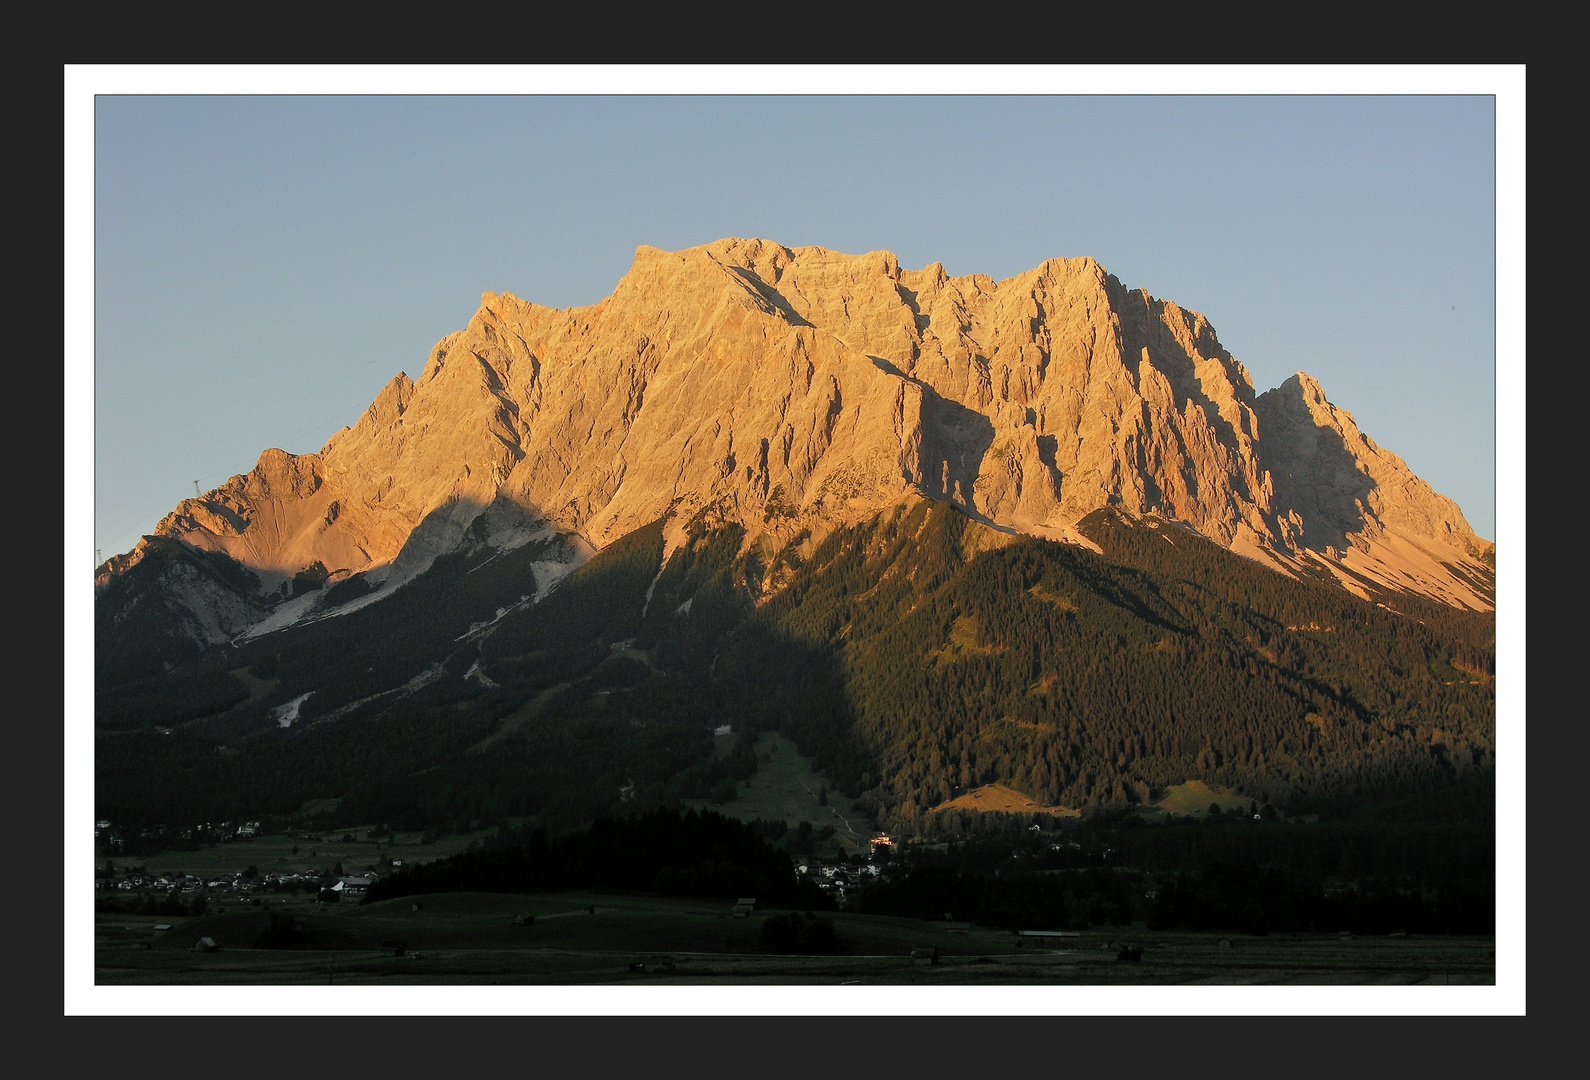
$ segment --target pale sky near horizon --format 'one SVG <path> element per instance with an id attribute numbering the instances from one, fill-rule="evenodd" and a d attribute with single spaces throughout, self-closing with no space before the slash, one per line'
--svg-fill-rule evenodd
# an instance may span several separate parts
<path id="1" fill-rule="evenodd" d="M 851 252 L 890 249 L 908 269 L 939 260 L 950 273 L 1009 277 L 1054 256 L 1092 256 L 1126 284 L 1204 313 L 1262 392 L 1302 369 L 1378 443 L 1457 503 L 1480 536 L 1495 538 L 1495 110 L 1490 96 L 453 96 L 104 96 L 94 108 L 95 543 L 105 557 L 127 550 L 181 499 L 249 469 L 265 447 L 314 452 L 401 370 L 417 376 L 433 343 L 466 324 L 487 289 L 558 307 L 593 303 L 613 290 L 641 243 L 671 250 L 740 235 Z"/>

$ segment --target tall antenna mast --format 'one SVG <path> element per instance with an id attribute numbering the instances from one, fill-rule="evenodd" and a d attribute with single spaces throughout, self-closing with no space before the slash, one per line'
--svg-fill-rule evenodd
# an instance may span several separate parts
<path id="1" fill-rule="evenodd" d="M 196 479 L 192 481 L 195 489 L 195 497 L 197 500 L 200 496 L 199 488 L 199 484 Z"/>

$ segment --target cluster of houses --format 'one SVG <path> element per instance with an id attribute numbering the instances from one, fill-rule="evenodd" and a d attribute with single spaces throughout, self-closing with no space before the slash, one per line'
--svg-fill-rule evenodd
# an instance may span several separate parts
<path id="1" fill-rule="evenodd" d="M 193 895 L 199 893 L 244 896 L 263 891 L 281 892 L 310 891 L 322 894 L 330 892 L 340 901 L 361 901 L 379 876 L 372 868 L 362 873 L 337 875 L 329 873 L 273 873 L 251 877 L 241 873 L 206 876 L 192 875 L 177 871 L 154 873 L 134 872 L 115 878 L 101 878 L 96 881 L 97 890 L 176 892 L 181 895 Z"/>
<path id="2" fill-rule="evenodd" d="M 222 875 L 209 878 L 172 871 L 160 873 L 132 873 L 118 878 L 96 880 L 96 888 L 101 890 L 140 891 L 147 890 L 169 892 L 174 891 L 186 895 L 204 892 L 248 892 L 258 885 L 257 879 L 250 879 L 237 875 Z"/>
<path id="3" fill-rule="evenodd" d="M 833 892 L 837 900 L 842 904 L 847 891 L 853 891 L 865 881 L 877 876 L 880 871 L 879 865 L 871 862 L 860 865 L 845 863 L 826 863 L 813 860 L 797 865 L 797 873 L 815 882 L 820 889 Z"/>
<path id="4" fill-rule="evenodd" d="M 882 861 L 877 857 L 881 854 L 886 857 L 895 850 L 895 841 L 885 832 L 874 832 L 870 839 L 870 861 L 862 863 L 843 861 L 830 862 L 814 859 L 799 863 L 796 868 L 798 876 L 812 880 L 822 890 L 832 892 L 842 907 L 847 891 L 855 890 L 868 880 L 876 878 L 882 871 Z"/>

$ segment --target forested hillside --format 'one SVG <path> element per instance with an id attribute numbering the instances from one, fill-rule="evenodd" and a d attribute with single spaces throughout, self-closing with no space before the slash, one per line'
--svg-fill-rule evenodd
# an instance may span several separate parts
<path id="1" fill-rule="evenodd" d="M 530 818 L 557 833 L 603 816 L 711 796 L 757 769 L 747 743 L 725 756 L 714 754 L 713 729 L 727 723 L 743 738 L 777 728 L 886 829 L 927 834 L 970 830 L 966 811 L 930 812 L 965 789 L 999 781 L 1042 803 L 1089 809 L 1155 801 L 1167 786 L 1198 778 L 1274 806 L 1344 815 L 1356 806 L 1454 800 L 1483 811 L 1494 754 L 1494 619 L 1398 594 L 1362 601 L 1327 580 L 1290 579 L 1172 525 L 1098 511 L 1081 528 L 1102 551 L 1005 534 L 974 522 L 951 505 L 914 499 L 812 547 L 799 538 L 780 551 L 743 543 L 742 529 L 699 522 L 665 564 L 661 521 L 608 546 L 547 593 L 538 546 L 448 556 L 388 598 L 354 613 L 152 664 L 99 666 L 98 816 L 170 824 L 293 814 L 303 809 L 395 827 L 459 830 Z"/>
<path id="2" fill-rule="evenodd" d="M 946 506 L 922 503 L 907 512 L 829 538 L 783 592 L 757 612 L 732 645 L 736 685 L 756 684 L 760 722 L 783 722 L 810 739 L 854 794 L 868 788 L 881 813 L 898 827 L 920 827 L 926 811 L 967 788 L 999 780 L 1044 802 L 1077 807 L 1151 801 L 1167 786 L 1195 777 L 1230 786 L 1265 803 L 1426 789 L 1489 771 L 1494 749 L 1494 619 L 1399 596 L 1384 605 L 1355 598 L 1330 582 L 1289 579 L 1174 526 L 1098 512 L 1082 524 L 1104 553 L 1024 538 L 973 554 L 977 545 L 1003 540 Z M 817 732 L 839 733 L 827 701 L 808 701 L 812 656 L 831 658 L 852 712 L 848 744 L 822 747 Z"/>

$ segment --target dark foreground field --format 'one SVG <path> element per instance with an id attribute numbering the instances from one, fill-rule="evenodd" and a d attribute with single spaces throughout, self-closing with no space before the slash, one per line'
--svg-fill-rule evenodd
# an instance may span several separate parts
<path id="1" fill-rule="evenodd" d="M 907 983 L 1022 984 L 1494 984 L 1494 939 L 1477 937 L 1236 936 L 1132 927 L 1100 928 L 1049 947 L 1020 947 L 1011 932 L 978 928 L 959 934 L 919 920 L 839 913 L 831 916 L 846 951 L 834 956 L 781 955 L 767 951 L 761 926 L 780 912 L 757 911 L 747 918 L 732 918 L 727 904 L 605 894 L 542 894 L 530 896 L 459 893 L 407 898 L 368 905 L 319 905 L 305 898 L 232 905 L 216 913 L 186 919 L 100 914 L 96 925 L 96 981 L 100 984 L 625 984 L 661 982 L 746 984 Z M 937 963 L 918 963 L 910 952 L 937 947 Z M 1116 959 L 1123 945 L 1142 949 L 1138 962 Z M 202 936 L 219 945 L 217 952 L 193 951 Z M 528 926 L 514 922 L 524 914 L 536 917 Z"/>

